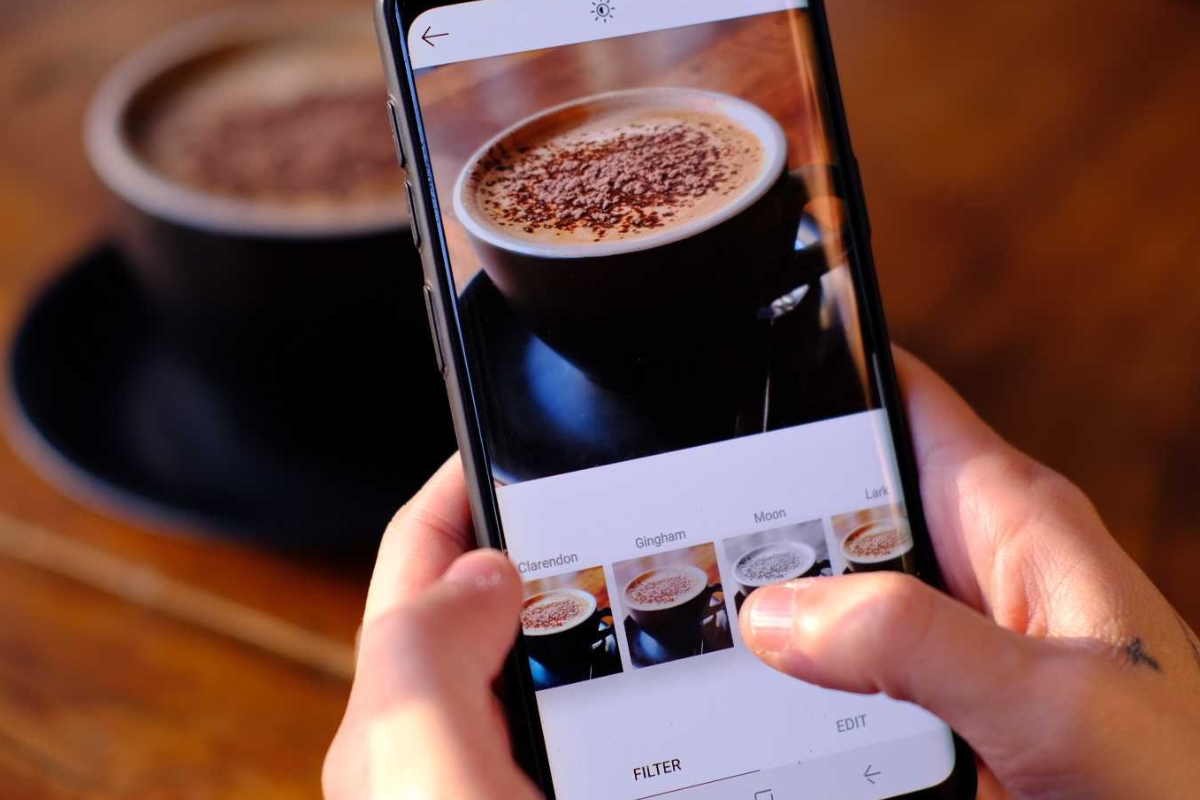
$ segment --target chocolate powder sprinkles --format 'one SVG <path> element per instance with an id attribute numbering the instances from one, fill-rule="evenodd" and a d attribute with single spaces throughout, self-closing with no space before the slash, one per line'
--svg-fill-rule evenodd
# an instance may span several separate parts
<path id="1" fill-rule="evenodd" d="M 692 114 L 687 117 L 631 121 L 602 130 L 563 134 L 534 145 L 514 149 L 496 146 L 474 172 L 478 201 L 497 224 L 532 234 L 540 232 L 590 232 L 595 242 L 610 234 L 623 235 L 662 228 L 679 212 L 692 207 L 703 197 L 729 194 L 745 185 L 744 165 L 755 160 L 752 151 L 746 149 L 744 132 L 714 118 Z"/>
<path id="2" fill-rule="evenodd" d="M 367 85 L 310 93 L 283 104 L 231 107 L 209 118 L 172 120 L 148 131 L 144 147 L 158 154 L 158 161 L 165 162 L 164 171 L 186 185 L 233 196 L 297 203 L 314 198 L 342 199 L 359 196 L 394 195 L 402 190 L 402 178 L 396 164 L 392 142 L 378 109 L 383 86 Z"/>

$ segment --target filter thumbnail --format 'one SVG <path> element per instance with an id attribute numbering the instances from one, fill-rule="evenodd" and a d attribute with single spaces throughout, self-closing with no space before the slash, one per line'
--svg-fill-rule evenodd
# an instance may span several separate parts
<path id="1" fill-rule="evenodd" d="M 612 566 L 617 585 L 621 587 L 618 602 L 622 614 L 631 663 L 637 668 L 647 667 L 730 648 L 733 642 L 714 545 L 709 543 L 701 545 L 621 562 Z"/>
<path id="2" fill-rule="evenodd" d="M 891 504 L 833 517 L 831 522 L 837 559 L 845 563 L 845 572 L 898 571 L 916 573 L 916 562 L 913 552 L 914 544 L 904 504 Z"/>
<path id="3" fill-rule="evenodd" d="M 594 567 L 572 573 L 530 581 L 525 584 L 525 598 L 521 613 L 521 624 L 536 690 L 544 690 L 616 674 L 623 671 L 603 567 Z"/>
<path id="4" fill-rule="evenodd" d="M 750 593 L 760 587 L 805 577 L 828 576 L 833 573 L 822 520 L 814 520 L 726 539 L 723 544 L 728 563 L 732 564 L 732 578 L 735 607 L 739 613 L 743 602 Z"/>

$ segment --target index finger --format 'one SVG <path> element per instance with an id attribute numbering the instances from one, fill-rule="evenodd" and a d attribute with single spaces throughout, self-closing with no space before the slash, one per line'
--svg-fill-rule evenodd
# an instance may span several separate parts
<path id="1" fill-rule="evenodd" d="M 367 598 L 363 625 L 405 603 L 428 587 L 443 574 L 452 562 L 475 544 L 471 512 L 460 458 L 456 453 L 438 470 L 418 493 L 395 515 L 383 535 Z"/>
<path id="2" fill-rule="evenodd" d="M 1103 587 L 1081 607 L 1110 610 L 1113 619 L 1121 615 L 1121 595 L 1115 588 L 1128 578 L 1132 564 L 1108 534 L 1095 509 L 1079 489 L 1059 475 L 1013 447 L 985 423 L 953 389 L 924 364 L 898 348 L 895 353 L 918 463 L 921 493 L 933 543 L 950 592 L 976 609 L 995 613 L 998 601 L 1007 610 L 997 618 L 1010 624 L 1041 604 L 1047 612 L 1050 600 L 1073 577 L 1087 570 L 1105 577 Z M 1059 633 L 1071 626 L 1064 620 Z"/>
<path id="3" fill-rule="evenodd" d="M 980 576 L 987 574 L 991 554 L 978 552 L 986 548 L 969 523 L 962 520 L 964 499 L 959 493 L 959 475 L 964 465 L 977 458 L 986 458 L 1005 449 L 1005 443 L 971 408 L 962 397 L 928 366 L 903 349 L 893 346 L 893 355 L 903 393 L 919 474 L 925 514 L 941 568 L 950 593 L 979 610 L 985 606 L 980 587 Z"/>

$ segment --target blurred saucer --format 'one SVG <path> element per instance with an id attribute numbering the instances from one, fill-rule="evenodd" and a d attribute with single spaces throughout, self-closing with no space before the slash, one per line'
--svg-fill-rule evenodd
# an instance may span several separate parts
<path id="1" fill-rule="evenodd" d="M 299 362 L 275 374 L 263 374 L 261 386 L 239 389 L 283 398 L 278 417 L 268 427 L 247 416 L 235 393 L 157 341 L 128 267 L 114 248 L 104 247 L 84 257 L 41 293 L 18 331 L 8 367 L 16 414 L 8 427 L 20 452 L 39 473 L 70 495 L 111 512 L 200 533 L 219 533 L 279 547 L 351 555 L 373 553 L 388 519 L 455 447 L 443 392 L 427 338 L 399 331 L 387 308 L 359 308 L 342 311 L 334 327 L 308 331 L 309 339 L 279 357 Z M 306 384 L 294 384 L 307 358 L 331 361 L 322 349 L 337 348 L 338 374 L 308 374 Z"/>

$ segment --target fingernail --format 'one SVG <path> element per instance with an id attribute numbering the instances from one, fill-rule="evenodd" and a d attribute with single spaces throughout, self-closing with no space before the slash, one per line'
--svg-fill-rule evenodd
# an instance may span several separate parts
<path id="1" fill-rule="evenodd" d="M 798 583 L 759 588 L 747 600 L 749 611 L 747 618 L 752 648 L 756 651 L 764 653 L 777 653 L 788 649 L 792 639 L 794 627 L 795 593 L 804 587 Z"/>
<path id="2" fill-rule="evenodd" d="M 477 589 L 486 589 L 500 585 L 506 579 L 499 560 L 504 558 L 494 551 L 485 551 L 470 552 L 455 560 L 445 573 L 444 578 L 447 582 L 472 586 Z"/>

